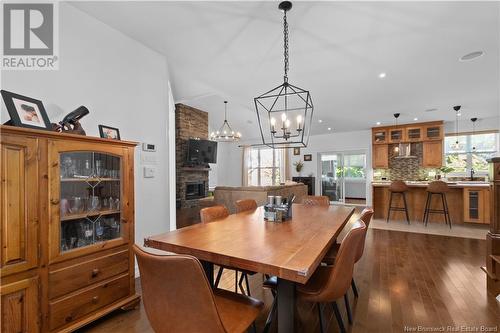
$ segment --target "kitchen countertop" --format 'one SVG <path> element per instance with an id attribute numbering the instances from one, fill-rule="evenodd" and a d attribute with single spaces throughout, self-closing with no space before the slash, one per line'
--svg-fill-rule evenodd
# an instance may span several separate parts
<path id="1" fill-rule="evenodd" d="M 487 188 L 491 186 L 488 182 L 480 181 L 455 181 L 451 182 L 446 182 L 450 188 L 464 188 L 476 187 Z M 427 187 L 430 181 L 405 181 L 408 187 L 415 187 L 420 188 Z M 392 181 L 372 181 L 372 187 L 389 187 Z"/>

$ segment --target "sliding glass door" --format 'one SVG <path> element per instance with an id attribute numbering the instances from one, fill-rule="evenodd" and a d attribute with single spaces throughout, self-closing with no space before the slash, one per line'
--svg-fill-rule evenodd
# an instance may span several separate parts
<path id="1" fill-rule="evenodd" d="M 333 203 L 366 204 L 366 178 L 365 174 L 366 168 L 366 152 L 354 151 L 352 152 L 334 152 L 320 153 L 320 157 L 321 191 L 321 195 L 328 196 Z"/>

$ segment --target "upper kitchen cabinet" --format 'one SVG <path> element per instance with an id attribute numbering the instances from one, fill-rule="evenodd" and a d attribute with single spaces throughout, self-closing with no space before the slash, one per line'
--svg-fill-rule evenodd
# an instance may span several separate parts
<path id="1" fill-rule="evenodd" d="M 373 128 L 372 131 L 372 140 L 373 144 L 387 144 L 388 142 L 387 132 L 388 132 L 386 128 Z"/>
<path id="2" fill-rule="evenodd" d="M 372 167 L 375 168 L 388 168 L 389 166 L 389 149 L 388 145 L 373 145 L 372 154 Z"/>
<path id="3" fill-rule="evenodd" d="M 399 143 L 403 141 L 404 141 L 404 129 L 403 127 L 399 127 L 397 128 L 393 128 L 389 129 L 389 143 Z"/>
<path id="4" fill-rule="evenodd" d="M 422 141 L 423 137 L 423 127 L 421 126 L 411 126 L 405 128 L 405 141 L 412 142 L 417 142 Z"/>
<path id="5" fill-rule="evenodd" d="M 427 141 L 423 143 L 423 152 L 422 167 L 433 167 L 438 168 L 442 167 L 443 163 L 443 141 Z"/>
<path id="6" fill-rule="evenodd" d="M 444 136 L 444 131 L 442 122 L 438 122 L 440 123 L 435 123 L 429 124 L 424 126 L 424 136 L 423 140 L 443 140 Z"/>

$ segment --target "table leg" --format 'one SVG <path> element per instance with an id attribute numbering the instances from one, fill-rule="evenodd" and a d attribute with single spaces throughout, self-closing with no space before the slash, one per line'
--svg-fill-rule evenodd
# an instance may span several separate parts
<path id="1" fill-rule="evenodd" d="M 214 267 L 213 263 L 206 261 L 200 260 L 202 261 L 200 261 L 204 270 L 208 280 L 211 287 L 214 288 Z"/>
<path id="2" fill-rule="evenodd" d="M 278 278 L 277 295 L 278 323 L 278 333 L 290 333 L 294 332 L 294 323 L 295 293 L 295 283 L 282 279 Z"/>

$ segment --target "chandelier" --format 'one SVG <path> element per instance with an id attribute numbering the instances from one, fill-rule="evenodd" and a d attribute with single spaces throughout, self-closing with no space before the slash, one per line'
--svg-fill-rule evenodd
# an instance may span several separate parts
<path id="1" fill-rule="evenodd" d="M 272 148 L 283 148 L 306 147 L 308 143 L 312 121 L 313 109 L 313 104 L 309 91 L 303 89 L 293 85 L 288 82 L 289 59 L 288 32 L 287 13 L 292 7 L 291 1 L 284 1 L 279 4 L 279 9 L 283 11 L 284 47 L 284 76 L 282 84 L 255 98 L 254 101 L 262 139 L 262 143 Z"/>
<path id="2" fill-rule="evenodd" d="M 461 106 L 459 105 L 453 107 L 453 108 L 455 111 L 456 124 L 455 125 L 455 132 L 456 142 L 451 145 L 451 149 L 455 151 L 460 151 L 464 149 L 464 147 L 463 143 L 460 143 L 459 140 L 459 119 Z"/>
<path id="3" fill-rule="evenodd" d="M 227 120 L 227 101 L 224 101 L 224 121 L 221 127 L 216 132 L 212 132 L 209 139 L 214 140 L 220 142 L 234 142 L 239 141 L 241 137 L 241 133 L 240 132 L 236 132 L 232 129 Z"/>

